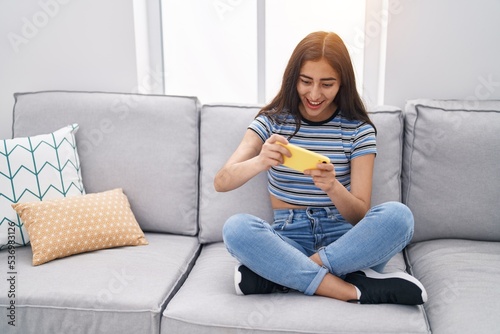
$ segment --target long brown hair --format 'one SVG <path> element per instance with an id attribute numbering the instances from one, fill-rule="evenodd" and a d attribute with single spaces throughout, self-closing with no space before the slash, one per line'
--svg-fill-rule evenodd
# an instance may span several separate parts
<path id="1" fill-rule="evenodd" d="M 297 84 L 302 66 L 307 61 L 318 61 L 324 58 L 330 65 L 340 76 L 340 88 L 334 100 L 334 101 L 345 117 L 351 120 L 358 120 L 370 124 L 375 128 L 368 115 L 365 107 L 356 88 L 356 84 L 354 72 L 351 60 L 347 49 L 341 38 L 336 33 L 319 31 L 311 33 L 304 38 L 295 48 L 290 58 L 284 73 L 281 87 L 275 98 L 267 105 L 262 108 L 258 115 L 265 114 L 279 121 L 279 116 L 290 113 L 294 118 L 296 125 L 295 134 L 300 127 L 301 117 L 299 109 L 300 98 L 297 91 Z"/>

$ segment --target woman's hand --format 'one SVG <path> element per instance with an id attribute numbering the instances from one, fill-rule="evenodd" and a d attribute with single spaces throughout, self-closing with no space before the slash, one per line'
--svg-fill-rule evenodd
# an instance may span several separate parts
<path id="1" fill-rule="evenodd" d="M 284 145 L 288 144 L 288 140 L 284 136 L 276 134 L 272 134 L 263 144 L 260 152 L 257 158 L 259 162 L 263 167 L 264 170 L 267 170 L 274 166 L 279 165 L 283 163 L 283 156 L 291 157 L 290 151 L 277 142 L 284 144 Z"/>
<path id="2" fill-rule="evenodd" d="M 313 169 L 305 170 L 304 174 L 311 176 L 315 185 L 326 193 L 330 193 L 334 188 L 337 182 L 335 172 L 334 165 L 330 163 L 318 163 L 317 169 Z"/>
<path id="3" fill-rule="evenodd" d="M 365 215 L 370 208 L 371 202 L 372 180 L 374 164 L 375 154 L 368 154 L 351 160 L 351 177 L 350 190 L 343 186 L 335 177 L 334 165 L 330 164 L 318 164 L 316 169 L 304 170 L 304 174 L 310 175 L 313 179 L 315 185 L 322 190 L 326 192 L 341 215 L 353 225 L 357 224 Z"/>
<path id="4" fill-rule="evenodd" d="M 248 129 L 238 147 L 222 168 L 216 174 L 214 180 L 214 187 L 216 191 L 221 192 L 229 191 L 238 188 L 259 173 L 267 170 L 273 166 L 280 165 L 283 161 L 283 155 L 291 156 L 289 150 L 277 143 L 287 144 L 288 142 L 286 138 L 280 135 L 274 134 L 264 143 L 256 133 L 252 130 Z"/>

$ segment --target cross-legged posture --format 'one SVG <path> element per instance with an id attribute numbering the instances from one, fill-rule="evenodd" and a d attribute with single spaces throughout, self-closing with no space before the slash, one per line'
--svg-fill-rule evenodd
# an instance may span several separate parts
<path id="1" fill-rule="evenodd" d="M 411 211 L 401 203 L 391 202 L 371 207 L 372 176 L 376 151 L 376 131 L 357 92 L 354 73 L 348 51 L 339 36 L 330 32 L 316 32 L 308 35 L 297 45 L 286 67 L 280 91 L 270 104 L 264 107 L 249 126 L 239 146 L 215 177 L 214 184 L 217 191 L 229 191 L 239 187 L 261 172 L 267 172 L 270 199 L 274 212 L 274 221 L 268 223 L 257 217 L 242 213 L 230 217 L 224 225 L 223 236 L 227 249 L 241 264 L 235 270 L 235 286 L 238 294 L 267 293 L 292 289 L 300 291 L 307 295 L 320 295 L 346 301 L 365 303 L 393 303 L 415 305 L 424 303 L 427 298 L 425 289 L 417 279 L 403 272 L 383 274 L 383 269 L 386 263 L 409 243 L 413 234 L 413 217 Z M 290 143 L 326 156 L 330 161 L 299 172 L 283 165 L 284 158 L 293 156 L 285 146 Z"/>

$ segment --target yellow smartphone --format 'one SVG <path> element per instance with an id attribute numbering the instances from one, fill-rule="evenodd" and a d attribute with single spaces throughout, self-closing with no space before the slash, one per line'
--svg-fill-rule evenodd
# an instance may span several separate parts
<path id="1" fill-rule="evenodd" d="M 317 169 L 317 163 L 329 163 L 330 161 L 328 157 L 293 144 L 285 145 L 279 142 L 277 143 L 283 146 L 289 150 L 292 156 L 290 157 L 283 156 L 284 160 L 283 165 L 301 172 L 308 169 Z"/>

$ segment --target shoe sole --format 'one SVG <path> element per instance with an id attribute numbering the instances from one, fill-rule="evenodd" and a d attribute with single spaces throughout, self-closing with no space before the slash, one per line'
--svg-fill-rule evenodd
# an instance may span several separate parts
<path id="1" fill-rule="evenodd" d="M 242 265 L 236 265 L 234 269 L 234 287 L 237 295 L 244 295 L 239 286 L 239 283 L 241 283 L 242 277 L 240 270 L 239 272 L 239 267 Z"/>
<path id="2" fill-rule="evenodd" d="M 427 294 L 426 290 L 424 287 L 421 282 L 414 277 L 408 274 L 403 272 L 385 273 L 379 273 L 371 269 L 363 269 L 365 270 L 360 270 L 368 277 L 376 279 L 380 279 L 397 278 L 403 279 L 407 281 L 409 281 L 419 287 L 422 292 L 421 296 L 424 303 L 426 302 L 428 297 Z"/>

